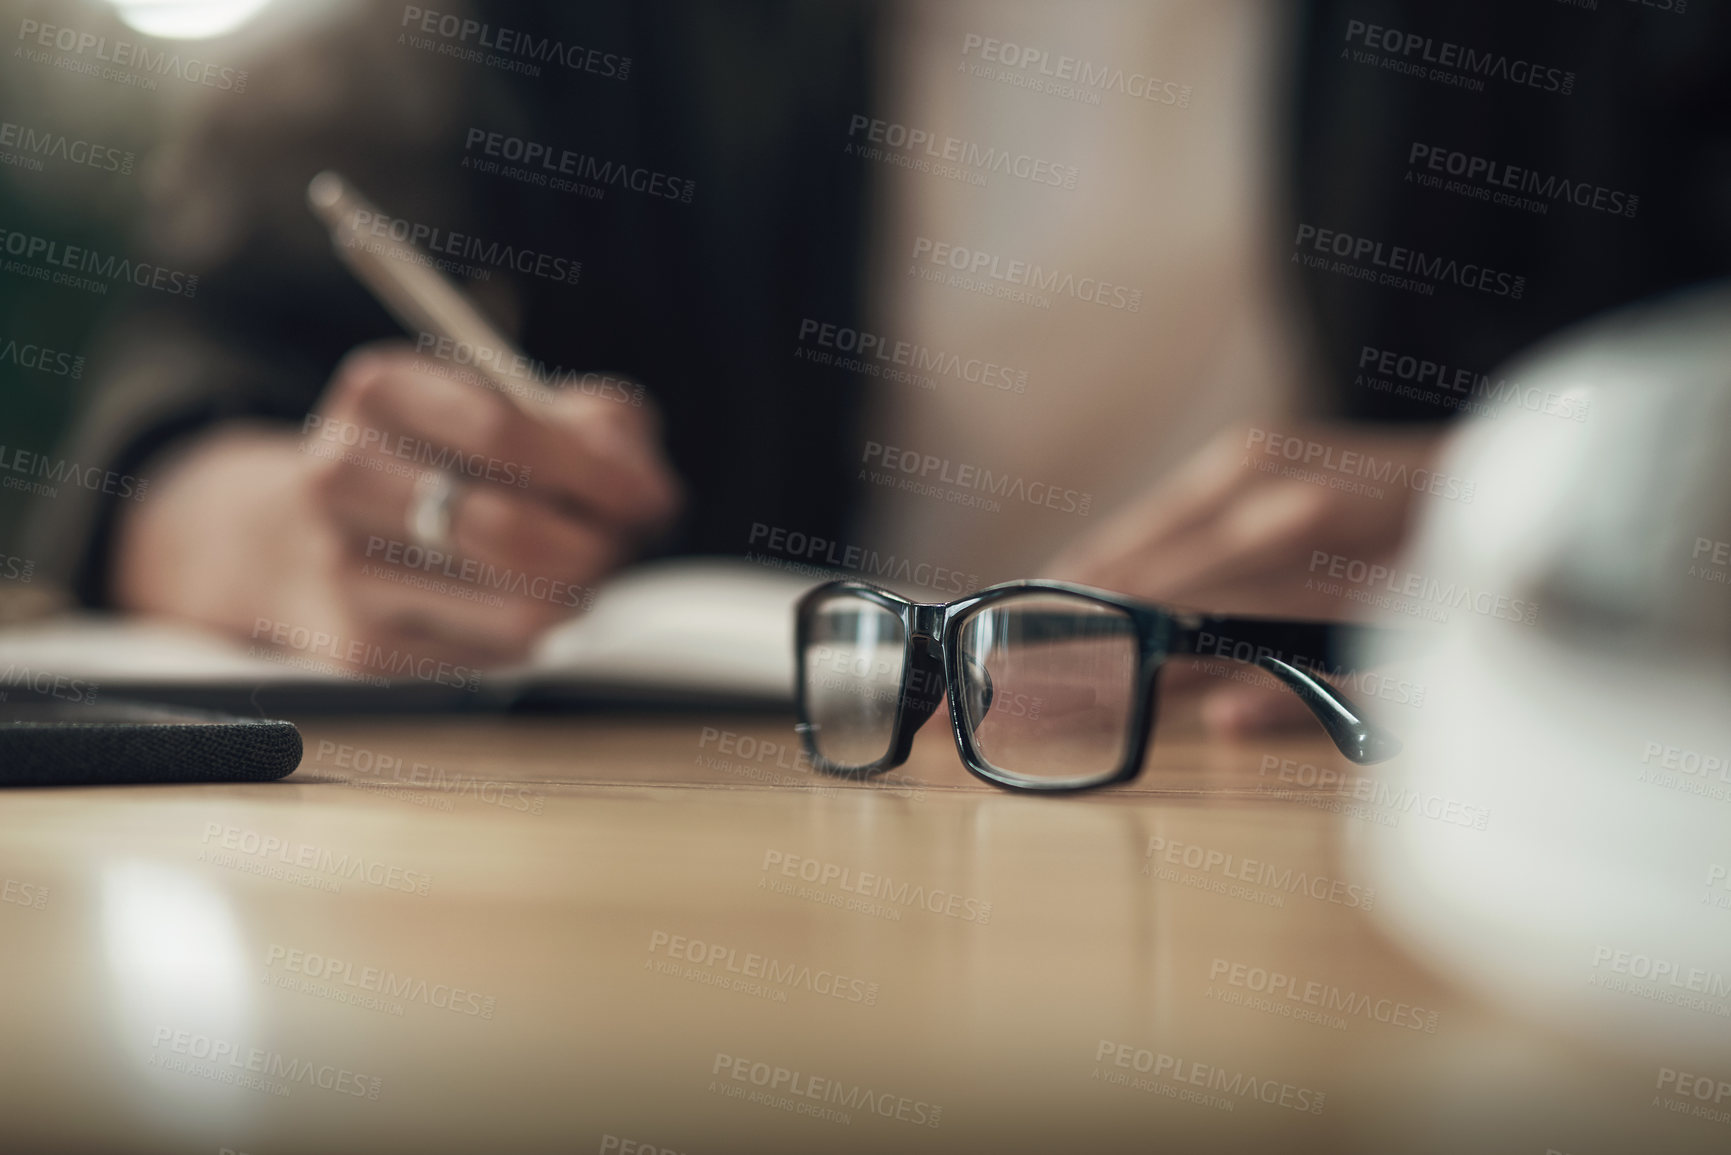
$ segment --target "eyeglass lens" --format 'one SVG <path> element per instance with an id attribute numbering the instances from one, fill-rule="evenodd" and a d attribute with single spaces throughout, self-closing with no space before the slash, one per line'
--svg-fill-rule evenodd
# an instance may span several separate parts
<path id="1" fill-rule="evenodd" d="M 890 752 L 908 641 L 898 615 L 858 595 L 844 592 L 831 595 L 818 604 L 811 618 L 811 632 L 801 660 L 807 719 L 817 754 L 841 768 L 863 768 L 876 762 Z"/>
<path id="2" fill-rule="evenodd" d="M 1026 779 L 1057 783 L 1080 783 L 1109 776 L 1120 768 L 1127 754 L 1135 707 L 1138 642 L 1134 623 L 1125 611 L 1078 597 L 1040 592 L 994 602 L 970 614 L 959 626 L 959 649 L 962 711 L 979 753 L 991 769 Z"/>

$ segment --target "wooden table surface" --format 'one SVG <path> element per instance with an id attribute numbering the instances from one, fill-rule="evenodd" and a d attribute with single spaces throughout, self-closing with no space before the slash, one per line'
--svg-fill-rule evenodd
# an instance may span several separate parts
<path id="1" fill-rule="evenodd" d="M 940 726 L 928 726 L 906 771 L 873 786 L 820 779 L 798 762 L 784 718 L 651 716 L 307 721 L 303 768 L 281 784 L 12 791 L 0 798 L 1 968 L 0 1150 L 30 1152 L 753 1152 L 1484 1151 L 1579 1153 L 1731 1149 L 1731 1125 L 1662 1104 L 1649 1052 L 1593 1045 L 1479 1001 L 1402 952 L 1376 921 L 1376 879 L 1358 876 L 1341 849 L 1357 826 L 1427 819 L 1371 813 L 1282 778 L 1278 766 L 1342 766 L 1309 732 L 1233 746 L 1169 725 L 1134 786 L 1070 800 L 1011 795 L 968 778 Z"/>

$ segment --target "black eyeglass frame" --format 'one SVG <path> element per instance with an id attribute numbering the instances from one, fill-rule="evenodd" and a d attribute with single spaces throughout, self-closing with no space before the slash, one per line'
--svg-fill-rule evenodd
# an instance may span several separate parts
<path id="1" fill-rule="evenodd" d="M 846 579 L 821 584 L 800 597 L 796 607 L 795 678 L 796 729 L 815 769 L 834 777 L 869 778 L 906 763 L 916 734 L 947 695 L 952 733 L 963 764 L 973 776 L 997 786 L 1027 792 L 1070 793 L 1118 784 L 1139 776 L 1151 738 L 1156 712 L 1154 696 L 1159 671 L 1170 657 L 1206 654 L 1204 638 L 1224 639 L 1251 646 L 1253 661 L 1217 651 L 1216 656 L 1262 668 L 1293 690 L 1318 718 L 1344 756 L 1360 765 L 1383 761 L 1399 752 L 1400 742 L 1365 718 L 1340 691 L 1290 660 L 1303 653 L 1336 668 L 1349 664 L 1362 639 L 1376 629 L 1331 622 L 1184 613 L 1108 591 L 1067 582 L 1022 580 L 998 584 L 948 603 L 919 603 L 867 582 Z M 1064 595 L 1124 612 L 1135 627 L 1137 642 L 1133 708 L 1124 760 L 1112 771 L 1071 781 L 1037 778 L 999 769 L 984 759 L 963 716 L 960 628 L 971 614 L 996 603 L 1031 594 Z M 875 762 L 857 766 L 834 763 L 821 754 L 807 705 L 805 661 L 812 645 L 818 607 L 837 594 L 853 595 L 895 614 L 903 628 L 903 661 L 888 751 Z"/>

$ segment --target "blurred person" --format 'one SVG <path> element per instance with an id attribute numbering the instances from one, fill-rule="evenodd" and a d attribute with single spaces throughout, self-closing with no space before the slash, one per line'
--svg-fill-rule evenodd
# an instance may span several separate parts
<path id="1" fill-rule="evenodd" d="M 72 452 L 153 481 L 149 502 L 122 503 L 87 494 L 84 509 L 44 511 L 45 554 L 63 561 L 82 600 L 248 634 L 260 619 L 478 664 L 512 661 L 602 578 L 667 535 L 685 552 L 739 552 L 755 520 L 825 533 L 845 505 L 829 432 L 845 424 L 859 387 L 786 358 L 802 317 L 852 318 L 863 192 L 828 133 L 866 102 L 861 10 L 852 5 L 759 4 L 738 20 L 698 4 L 545 6 L 502 0 L 474 5 L 355 4 L 250 60 L 247 92 L 210 94 L 150 162 L 153 183 L 145 243 L 163 264 L 198 274 L 195 299 L 144 297 L 115 321 L 91 361 L 99 386 Z M 339 262 L 305 202 L 307 180 L 324 168 L 340 170 L 390 218 L 416 235 L 542 371 L 573 382 L 537 420 L 470 382 L 452 354 L 416 345 Z M 499 607 L 387 578 L 444 577 L 409 529 L 418 475 L 455 459 L 444 555 L 529 581 L 505 583 Z M 545 166 L 520 163 L 527 146 L 595 162 L 624 183 L 570 180 L 554 189 Z M 495 54 L 510 70 L 469 61 L 478 35 L 455 18 L 535 38 Z M 682 485 L 669 459 L 697 491 L 675 529 Z"/>
<path id="2" fill-rule="evenodd" d="M 1698 8 L 1570 7 L 1327 2 L 1304 5 L 1293 26 L 1295 77 L 1283 111 L 1281 232 L 1266 250 L 1279 262 L 1310 390 L 1326 400 L 1285 419 L 1239 414 L 1192 456 L 1056 553 L 1042 573 L 1199 608 L 1339 618 L 1353 605 L 1320 588 L 1334 563 L 1393 567 L 1419 517 L 1461 510 L 1494 520 L 1497 507 L 1522 497 L 1448 474 L 1446 414 L 1538 413 L 1585 438 L 1594 413 L 1559 398 L 1553 387 L 1504 373 L 1505 363 L 1549 335 L 1602 312 L 1731 274 L 1731 218 L 1713 207 L 1731 193 L 1731 122 L 1714 110 L 1731 98 L 1730 12 Z M 1325 231 L 1385 254 L 1398 245 L 1482 271 L 1477 290 L 1443 283 L 1431 295 L 1348 276 L 1325 267 L 1343 250 L 1319 243 Z M 1215 730 L 1247 732 L 1304 720 L 1294 697 L 1275 688 L 1206 679 L 1203 719 Z M 1410 482 L 1370 496 L 1354 484 L 1352 462 L 1376 461 Z M 1476 57 L 1483 62 L 1482 92 L 1462 86 L 1463 69 L 1436 66 Z M 1338 466 L 1312 467 L 1310 454 L 1319 450 Z"/>
<path id="3" fill-rule="evenodd" d="M 465 14 L 600 49 L 594 70 L 549 68 L 533 79 L 403 46 L 407 8 L 372 4 L 259 60 L 247 102 L 215 100 L 161 158 L 150 241 L 202 276 L 198 301 L 136 306 L 110 333 L 83 453 L 159 480 L 152 500 L 127 509 L 102 501 L 49 527 L 84 599 L 246 632 L 260 617 L 503 662 L 571 608 L 518 598 L 502 613 L 368 577 L 370 544 L 403 536 L 414 484 L 355 460 L 317 456 L 318 431 L 357 427 L 518 465 L 527 486 L 461 477 L 449 513 L 456 553 L 588 585 L 647 548 L 739 555 L 765 525 L 942 563 L 987 581 L 1042 572 L 1197 608 L 1340 616 L 1302 589 L 1315 550 L 1374 561 L 1398 550 L 1422 495 L 1407 488 L 1374 498 L 1251 467 L 1248 451 L 1271 431 L 1426 469 L 1463 397 L 1438 390 L 1379 391 L 1363 384 L 1382 352 L 1482 375 L 1556 326 L 1727 269 L 1725 125 L 1707 112 L 1726 94 L 1718 13 L 1507 11 L 1498 5 L 1175 0 L 1161 4 L 756 5 L 726 20 L 697 5 L 471 6 Z M 583 262 L 577 285 L 494 270 L 468 287 L 538 360 L 626 383 L 572 395 L 538 428 L 402 345 L 370 348 L 395 326 L 338 265 L 301 202 L 307 177 L 340 168 L 391 215 Z M 1027 373 L 1021 394 L 946 380 L 930 391 L 868 379 L 788 356 L 812 322 L 985 357 Z M 920 240 L 1089 273 L 1139 291 L 1135 313 L 1066 301 L 1035 309 L 909 275 Z M 1011 502 L 993 516 L 860 483 L 874 443 L 1033 479 L 1092 498 L 1087 519 Z M 852 155 L 878 123 L 917 127 L 1074 166 L 1074 189 L 994 178 L 986 188 Z M 490 142 L 539 142 L 652 168 L 693 185 L 690 204 L 612 189 L 592 200 L 480 171 Z M 1426 296 L 1303 265 L 1322 230 L 1521 274 L 1519 295 L 1443 286 Z M 1419 34 L 1571 77 L 1570 90 L 1493 79 L 1475 93 L 1351 57 L 1371 48 L 1370 28 Z M 1617 214 L 1553 197 L 1537 212 L 1411 181 L 1458 157 L 1488 159 L 1640 201 Z M 1161 85 L 1135 98 L 1106 84 L 1098 102 L 1029 89 L 1030 68 L 986 59 L 986 40 L 1077 56 Z M 1234 684 L 1214 691 L 1209 718 L 1228 730 L 1279 721 L 1278 707 Z"/>

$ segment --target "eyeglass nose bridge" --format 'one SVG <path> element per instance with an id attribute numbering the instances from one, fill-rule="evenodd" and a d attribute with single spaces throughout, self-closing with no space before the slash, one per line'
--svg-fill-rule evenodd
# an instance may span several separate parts
<path id="1" fill-rule="evenodd" d="M 910 626 L 910 635 L 912 640 L 923 640 L 930 644 L 935 652 L 935 646 L 941 642 L 945 606 L 936 604 L 916 604 L 912 606 Z"/>
<path id="2" fill-rule="evenodd" d="M 905 689 L 904 702 L 908 710 L 909 734 L 932 716 L 947 690 L 942 634 L 945 606 L 916 604 L 910 617 L 910 661 L 909 682 Z M 967 717 L 976 720 L 984 717 L 994 698 L 993 684 L 985 666 L 965 653 L 960 659 L 970 676 L 965 681 L 968 691 Z"/>
<path id="3" fill-rule="evenodd" d="M 903 715 L 900 736 L 891 760 L 903 761 L 910 755 L 914 735 L 932 715 L 944 697 L 945 681 L 942 645 L 943 606 L 915 603 L 908 616 L 908 662 L 907 679 L 902 688 L 902 704 Z"/>

